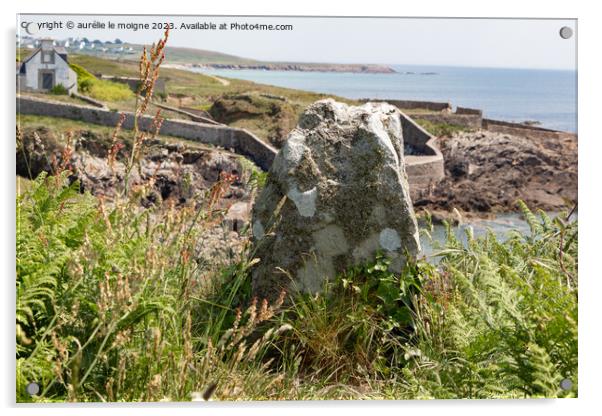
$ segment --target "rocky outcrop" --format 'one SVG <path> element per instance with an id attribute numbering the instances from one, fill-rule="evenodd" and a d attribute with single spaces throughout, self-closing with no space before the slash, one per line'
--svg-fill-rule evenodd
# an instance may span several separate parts
<path id="1" fill-rule="evenodd" d="M 387 103 L 368 103 L 359 107 L 352 107 L 329 99 L 317 102 L 307 108 L 300 118 L 299 124 L 291 133 L 272 165 L 265 188 L 257 199 L 253 208 L 252 225 L 255 257 L 261 259 L 252 271 L 254 293 L 260 297 L 273 298 L 283 289 L 290 291 L 318 292 L 322 289 L 324 281 L 354 265 L 370 262 L 379 251 L 391 259 L 391 269 L 400 271 L 408 254 L 412 255 L 419 251 L 418 229 L 411 202 L 404 164 L 404 148 L 399 110 Z"/>
<path id="2" fill-rule="evenodd" d="M 397 72 L 392 68 L 386 65 L 368 64 L 330 64 L 308 63 L 269 63 L 247 64 L 231 64 L 208 63 L 204 64 L 191 64 L 194 67 L 220 69 L 239 70 L 290 71 L 313 72 L 335 72 L 368 73 L 383 73 L 387 74 Z"/>
<path id="3" fill-rule="evenodd" d="M 237 202 L 251 197 L 240 178 L 243 170 L 239 157 L 226 152 L 207 148 L 191 147 L 178 143 L 167 143 L 157 139 L 147 140 L 141 162 L 130 172 L 130 185 L 134 187 L 148 184 L 152 185 L 141 202 L 143 206 L 158 205 L 167 200 L 180 204 L 193 200 L 210 189 L 219 180 L 222 172 L 238 177 L 230 186 L 218 206 L 224 209 Z M 125 162 L 131 151 L 131 141 L 120 142 L 123 146 L 111 168 L 108 158 L 112 138 L 90 131 L 82 130 L 74 132 L 73 151 L 65 153 L 65 146 L 49 129 L 39 128 L 34 130 L 28 129 L 23 132 L 20 143 L 16 149 L 17 175 L 34 178 L 42 172 L 54 173 L 54 164 L 59 165 L 64 164 L 63 158 L 69 154 L 68 164 L 72 181 L 78 181 L 81 191 L 88 191 L 95 195 L 103 195 L 109 198 L 122 189 L 126 170 Z"/>
<path id="4" fill-rule="evenodd" d="M 218 122 L 236 127 L 251 128 L 255 131 L 263 132 L 263 136 L 274 146 L 281 147 L 287 135 L 295 126 L 297 119 L 297 113 L 291 104 L 281 99 L 259 94 L 239 94 L 220 97 L 215 101 L 209 111 L 212 118 Z"/>
<path id="5" fill-rule="evenodd" d="M 482 215 L 488 213 L 516 211 L 516 201 L 520 199 L 524 201 L 531 207 L 551 211 L 559 211 L 571 206 L 577 201 L 578 163 L 577 139 L 571 136 L 546 139 L 536 139 L 480 130 L 475 132 L 458 132 L 451 137 L 439 138 L 438 144 L 445 160 L 445 178 L 441 182 L 426 186 L 412 188 L 412 199 L 416 208 L 436 211 L 449 212 L 455 208 L 463 212 Z"/>

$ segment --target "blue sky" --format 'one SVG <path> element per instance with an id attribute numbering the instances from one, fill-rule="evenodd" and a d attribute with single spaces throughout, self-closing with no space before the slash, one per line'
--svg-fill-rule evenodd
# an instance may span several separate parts
<path id="1" fill-rule="evenodd" d="M 341 18 L 257 17 L 150 16 L 108 16 L 20 15 L 18 25 L 22 22 L 33 22 L 33 27 L 42 22 L 80 22 L 120 22 L 147 23 L 169 21 L 179 27 L 181 23 L 205 22 L 218 24 L 227 23 L 293 24 L 294 29 L 290 31 L 176 30 L 171 31 L 170 45 L 212 50 L 255 59 L 276 61 L 400 64 L 405 65 L 439 65 L 517 68 L 575 69 L 576 55 L 576 35 L 566 41 L 559 36 L 560 27 L 569 26 L 576 32 L 576 20 L 498 19 Z M 93 29 L 80 30 L 58 29 L 50 30 L 42 28 L 35 35 L 62 39 L 70 36 L 106 40 L 120 39 L 134 43 L 148 44 L 159 38 L 161 30 L 143 30 Z"/>

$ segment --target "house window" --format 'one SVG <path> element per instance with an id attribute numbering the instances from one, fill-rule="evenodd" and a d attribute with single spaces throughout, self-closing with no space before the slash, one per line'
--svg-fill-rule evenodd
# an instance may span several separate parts
<path id="1" fill-rule="evenodd" d="M 53 63 L 53 56 L 52 52 L 42 52 L 42 63 Z"/>

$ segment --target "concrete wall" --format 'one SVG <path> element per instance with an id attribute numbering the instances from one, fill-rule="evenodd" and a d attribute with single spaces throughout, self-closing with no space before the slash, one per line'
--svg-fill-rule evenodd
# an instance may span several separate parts
<path id="1" fill-rule="evenodd" d="M 103 102 L 94 99 L 88 96 L 84 95 L 74 92 L 73 92 L 69 94 L 72 95 L 70 96 L 77 98 L 90 104 L 96 107 L 104 109 L 108 109 Z"/>
<path id="2" fill-rule="evenodd" d="M 463 107 L 457 107 L 456 111 L 452 113 L 452 107 L 450 103 L 424 101 L 404 100 L 380 100 L 382 99 L 373 100 L 363 99 L 362 102 L 372 101 L 381 102 L 387 102 L 402 110 L 426 110 L 433 113 L 426 113 L 414 114 L 415 119 L 421 119 L 436 123 L 454 124 L 460 126 L 473 129 L 479 129 L 482 125 L 482 110 Z"/>
<path id="3" fill-rule="evenodd" d="M 449 102 L 436 102 L 426 101 L 406 100 L 384 99 L 363 99 L 359 101 L 366 102 L 370 101 L 377 102 L 387 102 L 401 109 L 423 109 L 431 111 L 451 111 L 452 107 Z"/>
<path id="4" fill-rule="evenodd" d="M 480 117 L 482 117 L 482 111 L 483 110 L 457 106 L 459 107 L 456 107 L 455 114 L 460 115 L 476 115 Z"/>
<path id="5" fill-rule="evenodd" d="M 217 125 L 224 125 L 221 123 L 217 122 L 211 118 L 200 115 L 195 111 L 190 111 L 184 108 L 180 108 L 166 105 L 155 102 L 151 103 L 156 107 L 177 113 L 185 116 L 194 121 L 208 124 Z"/>
<path id="6" fill-rule="evenodd" d="M 436 144 L 436 138 L 429 133 L 406 114 L 400 111 L 401 116 L 402 130 L 404 141 L 424 154 L 420 156 L 405 156 L 406 172 L 411 186 L 424 186 L 434 182 L 438 182 L 444 178 L 445 174 L 443 156 Z"/>
<path id="7" fill-rule="evenodd" d="M 160 133 L 230 149 L 249 158 L 264 170 L 268 171 L 278 151 L 246 130 L 222 125 L 210 125 L 187 120 L 173 119 L 166 119 L 162 125 Z M 425 156 L 406 156 L 406 171 L 411 185 L 424 185 L 441 180 L 444 176 L 444 168 L 443 157 L 436 145 L 436 139 L 405 114 L 400 112 L 404 138 L 406 142 L 423 152 Z M 50 101 L 31 97 L 17 96 L 17 113 L 66 118 L 108 126 L 115 126 L 120 118 L 120 112 L 93 107 Z M 128 129 L 133 129 L 134 118 L 132 113 L 125 112 L 126 116 L 121 128 Z M 152 125 L 152 117 L 146 116 L 140 119 L 139 125 L 142 130 L 149 130 Z"/>
<path id="8" fill-rule="evenodd" d="M 273 147 L 262 141 L 246 130 L 222 126 L 209 125 L 185 120 L 167 119 L 162 123 L 161 134 L 173 136 L 231 149 L 238 153 L 248 157 L 263 169 L 268 170 L 277 152 Z M 31 97 L 17 96 L 17 113 L 67 118 L 107 126 L 115 126 L 120 118 L 119 112 L 92 107 L 43 100 Z M 127 129 L 133 129 L 134 121 L 134 114 L 125 112 L 126 116 L 122 128 Z M 139 125 L 142 130 L 149 130 L 152 125 L 152 117 L 146 116 L 140 119 Z"/>

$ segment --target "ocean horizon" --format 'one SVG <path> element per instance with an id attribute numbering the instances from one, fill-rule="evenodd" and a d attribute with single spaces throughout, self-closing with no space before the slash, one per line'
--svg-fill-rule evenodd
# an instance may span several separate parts
<path id="1" fill-rule="evenodd" d="M 417 100 L 450 102 L 454 108 L 458 106 L 482 109 L 484 117 L 513 122 L 538 121 L 540 127 L 571 132 L 577 132 L 577 70 L 490 68 L 447 66 L 401 65 L 388 65 L 398 72 L 389 74 L 373 73 L 351 73 L 317 72 L 189 68 L 194 71 L 219 76 L 253 81 L 259 83 L 336 95 L 353 99 L 365 98 Z"/>

